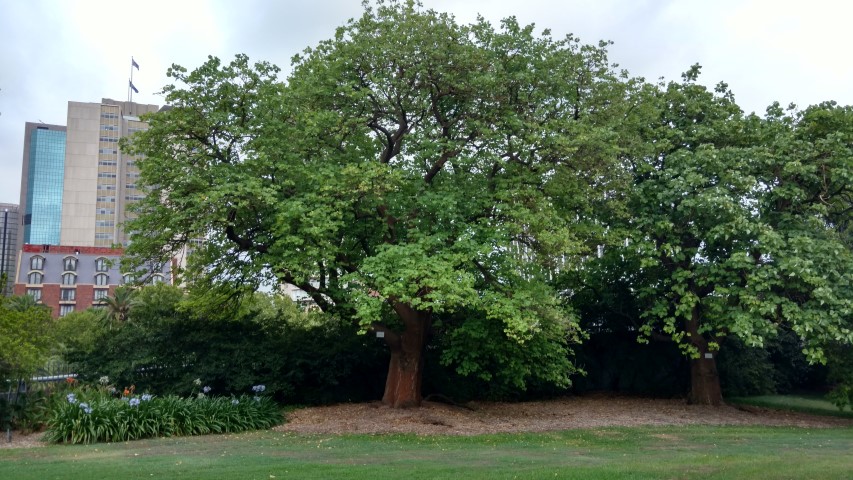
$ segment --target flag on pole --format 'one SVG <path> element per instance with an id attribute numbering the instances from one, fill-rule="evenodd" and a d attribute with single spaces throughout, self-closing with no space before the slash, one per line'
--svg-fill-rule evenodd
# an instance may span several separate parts
<path id="1" fill-rule="evenodd" d="M 138 70 L 139 70 L 139 66 L 137 62 L 136 63 L 134 59 L 133 58 L 132 56 L 132 67 L 134 67 Z"/>
<path id="2" fill-rule="evenodd" d="M 135 93 L 139 93 L 138 89 L 133 85 L 132 81 L 129 80 L 129 85 L 133 92 Z"/>

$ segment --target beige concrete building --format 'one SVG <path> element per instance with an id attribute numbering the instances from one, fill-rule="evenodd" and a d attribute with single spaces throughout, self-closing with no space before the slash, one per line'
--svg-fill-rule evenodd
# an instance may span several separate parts
<path id="1" fill-rule="evenodd" d="M 143 194 L 137 187 L 139 171 L 135 164 L 135 157 L 121 153 L 118 144 L 120 139 L 148 127 L 138 116 L 159 110 L 158 105 L 140 104 L 103 98 L 100 103 L 69 102 L 66 131 L 65 168 L 63 187 L 60 241 L 61 245 L 108 247 L 127 245 L 127 236 L 120 226 L 128 218 L 127 207 L 142 198 Z"/>

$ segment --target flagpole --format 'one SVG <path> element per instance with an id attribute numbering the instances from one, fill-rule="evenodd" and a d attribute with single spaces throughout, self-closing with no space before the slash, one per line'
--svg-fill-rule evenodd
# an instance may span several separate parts
<path id="1" fill-rule="evenodd" d="M 132 59 L 130 67 L 130 74 L 128 90 L 128 94 L 129 102 L 133 103 L 132 102 L 132 98 L 133 92 L 132 87 L 133 85 L 132 81 L 133 77 L 133 66 L 135 62 L 132 56 Z"/>

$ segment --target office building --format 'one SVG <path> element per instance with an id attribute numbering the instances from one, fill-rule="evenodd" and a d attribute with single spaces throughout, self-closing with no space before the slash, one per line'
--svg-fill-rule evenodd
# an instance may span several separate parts
<path id="1" fill-rule="evenodd" d="M 60 240 L 60 230 L 63 194 L 63 186 L 65 170 L 66 138 L 66 128 L 62 126 L 27 122 L 25 126 L 23 153 L 20 206 L 22 232 L 18 241 L 18 248 L 22 243 L 43 244 L 58 244 Z"/>
<path id="2" fill-rule="evenodd" d="M 54 316 L 64 316 L 69 312 L 99 305 L 117 286 L 129 281 L 130 277 L 119 270 L 123 247 L 129 243 L 121 225 L 130 217 L 127 208 L 145 195 L 137 186 L 139 172 L 135 157 L 120 152 L 119 139 L 148 128 L 139 115 L 158 111 L 158 106 L 104 99 L 98 103 L 68 102 L 67 126 L 26 123 L 20 211 L 16 224 L 22 227 L 22 234 L 17 235 L 13 271 L 14 294 L 27 294 L 52 307 Z M 145 271 L 133 273 L 140 279 L 150 283 L 170 282 L 171 265 L 149 265 Z"/>
<path id="3" fill-rule="evenodd" d="M 69 102 L 68 109 L 64 183 L 63 188 L 60 245 L 109 247 L 126 246 L 129 239 L 120 226 L 128 219 L 127 207 L 142 198 L 143 194 L 137 187 L 139 175 L 135 157 L 121 152 L 118 145 L 120 139 L 148 127 L 138 116 L 159 110 L 158 105 L 147 105 L 104 99 L 99 103 Z"/>
<path id="4" fill-rule="evenodd" d="M 5 282 L 0 283 L 0 295 L 7 296 L 12 294 L 15 277 L 18 239 L 20 222 L 18 205 L 14 204 L 10 204 L 0 203 L 0 279 L 5 279 Z"/>

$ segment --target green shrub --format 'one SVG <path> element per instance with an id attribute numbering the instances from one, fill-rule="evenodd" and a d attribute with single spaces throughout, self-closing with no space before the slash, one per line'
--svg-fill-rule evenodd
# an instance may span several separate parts
<path id="1" fill-rule="evenodd" d="M 212 433 L 231 433 L 272 427 L 281 422 L 281 414 L 276 403 L 268 397 L 249 396 L 231 397 L 179 397 L 175 396 L 157 397 L 148 395 L 114 398 L 99 392 L 92 395 L 68 393 L 65 401 L 57 405 L 52 413 L 45 437 L 46 441 L 57 443 L 92 443 L 105 441 L 116 442 L 163 436 L 198 435 Z"/>
<path id="2" fill-rule="evenodd" d="M 68 322 L 75 327 L 63 330 L 65 345 L 64 358 L 76 365 L 76 371 L 84 381 L 93 382 L 106 375 L 119 385 L 136 385 L 139 390 L 155 391 L 165 395 L 189 395 L 193 379 L 200 378 L 219 395 L 240 394 L 259 381 L 266 384 L 270 395 L 281 402 L 311 404 L 375 399 L 381 395 L 388 355 L 383 343 L 373 337 L 357 334 L 357 327 L 350 322 L 329 317 L 321 313 L 304 313 L 288 300 L 272 298 L 261 295 L 249 298 L 241 308 L 234 311 L 213 312 L 200 310 L 196 303 L 185 302 L 169 287 L 143 287 L 136 296 L 128 322 L 105 325 L 97 315 L 69 315 Z"/>

